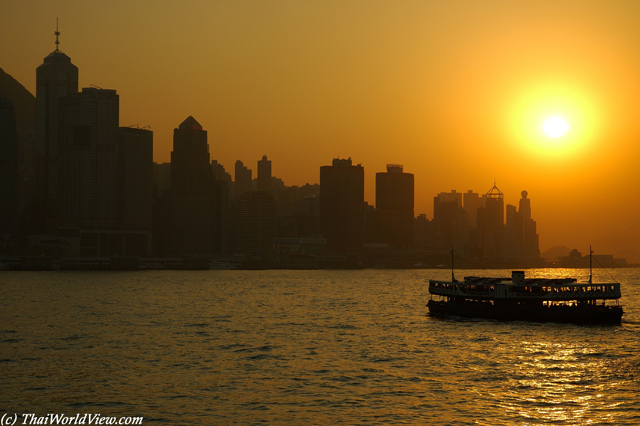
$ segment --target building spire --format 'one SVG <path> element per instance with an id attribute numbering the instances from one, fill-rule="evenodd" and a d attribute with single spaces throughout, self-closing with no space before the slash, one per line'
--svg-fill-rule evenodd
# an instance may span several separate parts
<path id="1" fill-rule="evenodd" d="M 55 52 L 60 52 L 59 47 L 59 43 L 60 45 L 59 39 L 60 33 L 58 29 L 58 18 L 56 18 L 56 29 L 55 33 L 54 33 L 56 37 L 56 42 L 55 40 L 56 47 Z"/>

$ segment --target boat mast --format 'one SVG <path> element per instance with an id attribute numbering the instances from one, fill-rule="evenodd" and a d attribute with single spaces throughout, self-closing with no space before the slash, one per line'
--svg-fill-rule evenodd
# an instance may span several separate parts
<path id="1" fill-rule="evenodd" d="M 593 250 L 591 250 L 591 246 L 589 246 L 589 284 L 593 283 L 591 281 L 593 277 L 593 270 L 591 266 L 591 255 L 593 254 Z"/>
<path id="2" fill-rule="evenodd" d="M 453 245 L 450 254 L 451 252 L 451 276 L 452 282 L 457 282 L 454 275 L 454 250 Z"/>

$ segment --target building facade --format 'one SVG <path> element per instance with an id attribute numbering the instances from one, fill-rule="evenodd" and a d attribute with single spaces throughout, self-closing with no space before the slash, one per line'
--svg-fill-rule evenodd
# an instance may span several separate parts
<path id="1" fill-rule="evenodd" d="M 7 251 L 11 240 L 15 237 L 18 230 L 18 136 L 16 126 L 16 118 L 12 102 L 7 99 L 0 98 L 0 211 L 0 253 Z"/>
<path id="2" fill-rule="evenodd" d="M 120 225 L 120 208 L 119 204 L 120 178 L 119 163 L 120 157 L 119 116 L 119 98 L 115 90 L 84 88 L 81 92 L 60 99 L 60 144 L 59 148 L 60 158 L 59 224 L 63 227 L 110 229 L 117 229 Z"/>
<path id="3" fill-rule="evenodd" d="M 266 155 L 264 155 L 257 165 L 258 170 L 257 183 L 257 188 L 259 192 L 273 193 L 272 182 L 272 165 L 270 160 L 268 160 Z"/>
<path id="4" fill-rule="evenodd" d="M 329 250 L 337 252 L 352 252 L 361 250 L 364 241 L 365 231 L 364 175 L 364 168 L 360 165 L 353 165 L 351 159 L 336 159 L 332 161 L 332 166 L 321 166 L 320 171 L 320 198 L 319 202 L 321 231 L 326 239 Z"/>
<path id="5" fill-rule="evenodd" d="M 55 203 L 58 197 L 59 159 L 59 119 L 58 115 L 59 107 L 59 99 L 78 92 L 78 68 L 73 64 L 68 56 L 59 50 L 58 31 L 56 31 L 56 49 L 45 58 L 43 63 L 36 70 L 36 197 L 42 201 L 47 201 Z"/>
<path id="6" fill-rule="evenodd" d="M 273 252 L 273 243 L 276 236 L 277 224 L 276 204 L 272 195 L 266 192 L 256 191 L 252 191 L 244 194 L 237 202 L 236 219 L 236 235 L 235 248 L 237 253 L 244 254 L 264 254 Z"/>
<path id="7" fill-rule="evenodd" d="M 406 248 L 413 247 L 414 221 L 414 175 L 409 173 L 403 173 L 403 165 L 388 164 L 386 172 L 376 172 L 376 208 L 378 213 L 379 229 L 379 241 Z"/>
<path id="8" fill-rule="evenodd" d="M 171 156 L 171 215 L 172 219 L 171 232 L 171 251 L 177 255 L 203 255 L 212 253 L 213 249 L 213 175 L 210 161 L 209 146 L 207 140 L 207 133 L 193 117 L 189 116 L 174 130 L 173 149 Z"/>
<path id="9" fill-rule="evenodd" d="M 234 187 L 235 193 L 235 198 L 238 199 L 244 195 L 252 190 L 252 171 L 243 165 L 243 161 L 237 160 L 235 164 L 235 183 Z"/>

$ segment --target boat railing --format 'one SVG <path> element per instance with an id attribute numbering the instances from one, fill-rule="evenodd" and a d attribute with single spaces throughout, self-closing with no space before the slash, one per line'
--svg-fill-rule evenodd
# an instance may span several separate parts
<path id="1" fill-rule="evenodd" d="M 429 286 L 429 291 L 433 294 L 451 296 L 459 296 L 482 297 L 491 298 L 495 297 L 495 287 L 492 285 L 487 285 L 463 283 L 456 283 L 444 282 L 430 281 Z"/>
<path id="2" fill-rule="evenodd" d="M 488 282 L 464 283 L 455 283 L 443 281 L 429 281 L 429 292 L 437 295 L 482 298 L 500 298 L 521 299 L 572 300 L 616 299 L 621 297 L 620 283 L 594 284 L 548 285 L 501 285 Z M 496 292 L 496 285 L 504 287 L 505 291 Z"/>
<path id="3" fill-rule="evenodd" d="M 584 284 L 564 286 L 509 286 L 507 293 L 507 298 L 542 298 L 550 300 L 578 300 L 601 299 L 615 299 L 621 297 L 620 286 L 617 282 L 607 284 Z"/>

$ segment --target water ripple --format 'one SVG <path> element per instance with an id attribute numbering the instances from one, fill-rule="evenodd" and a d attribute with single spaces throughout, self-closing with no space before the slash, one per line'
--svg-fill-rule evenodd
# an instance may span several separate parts
<path id="1" fill-rule="evenodd" d="M 329 424 L 408 425 L 585 424 L 639 425 L 640 409 L 637 400 L 640 383 L 640 290 L 629 284 L 640 279 L 640 270 L 627 270 L 628 283 L 623 281 L 625 313 L 621 327 L 584 327 L 568 325 L 513 323 L 467 319 L 443 320 L 427 317 L 425 278 L 439 271 L 363 271 L 153 271 L 129 273 L 8 273 L 0 294 L 14 310 L 0 312 L 3 376 L 4 391 L 0 405 L 10 412 L 62 412 L 76 410 L 112 415 L 144 414 L 145 423 L 205 425 L 214 424 L 324 425 Z M 494 271 L 498 277 L 509 272 Z M 538 269 L 537 274 L 554 273 Z"/>

